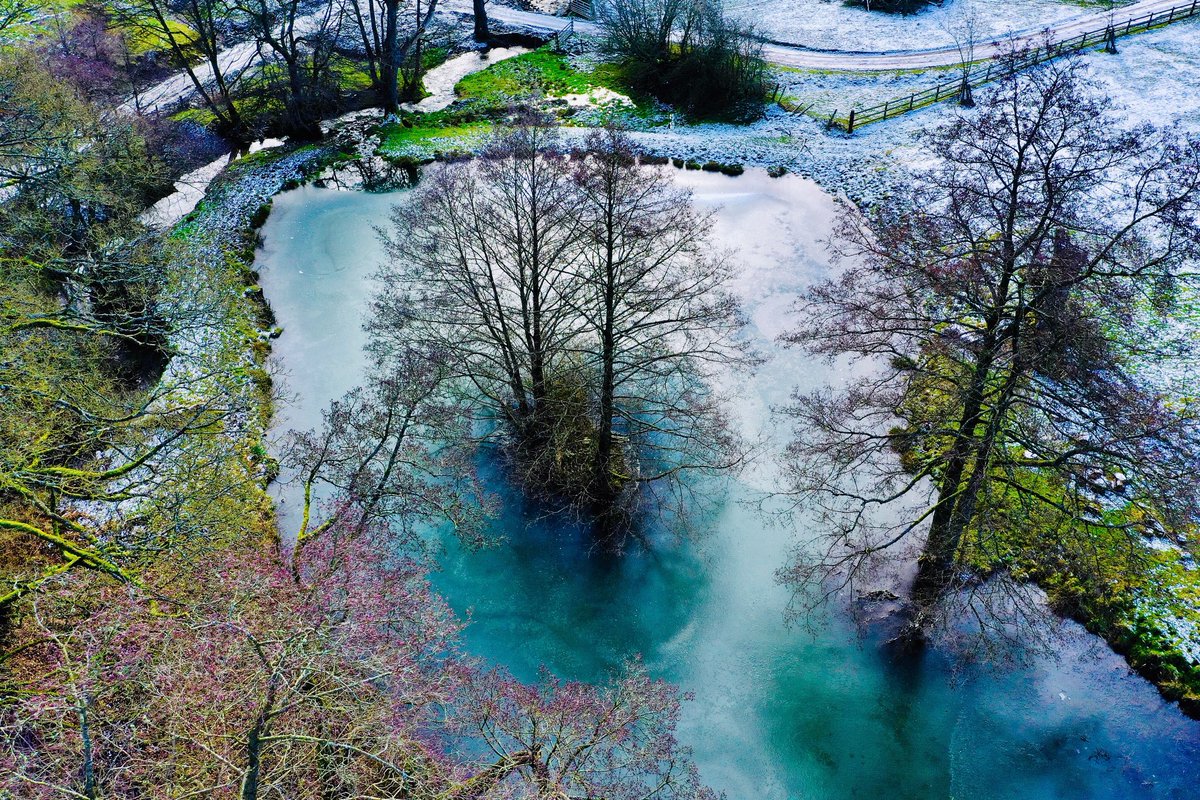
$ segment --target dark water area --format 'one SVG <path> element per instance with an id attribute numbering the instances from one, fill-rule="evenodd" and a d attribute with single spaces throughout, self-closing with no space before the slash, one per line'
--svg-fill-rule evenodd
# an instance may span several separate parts
<path id="1" fill-rule="evenodd" d="M 734 798 L 1021 798 L 1200 798 L 1200 724 L 1186 718 L 1094 637 L 1069 624 L 1059 659 L 1036 658 L 1020 667 L 987 670 L 963 666 L 937 650 L 914 663 L 897 664 L 833 608 L 813 633 L 784 624 L 789 592 L 775 580 L 776 572 L 811 531 L 810 521 L 763 518 L 753 503 L 779 484 L 778 468 L 764 457 L 736 479 L 698 487 L 715 501 L 715 511 L 698 524 L 699 535 L 680 542 L 664 534 L 649 548 L 614 557 L 595 554 L 588 534 L 560 521 L 547 520 L 508 489 L 498 470 L 484 462 L 484 478 L 503 501 L 494 529 L 502 545 L 474 553 L 449 542 L 433 581 L 469 624 L 464 636 L 470 652 L 532 680 L 542 666 L 567 679 L 600 680 L 636 654 L 652 672 L 695 694 L 685 708 L 679 736 L 694 749 L 704 780 Z M 257 262 L 265 292 L 285 330 L 273 357 L 292 401 L 281 410 L 278 429 L 313 426 L 323 405 L 358 383 L 367 366 L 362 328 L 371 291 L 369 278 L 382 254 L 372 229 L 405 194 L 374 195 L 305 188 L 279 196 L 263 233 L 267 243 Z M 769 409 L 786 401 L 791 388 L 838 380 L 838 369 L 772 348 L 796 291 L 831 270 L 823 245 L 835 212 L 832 198 L 801 178 L 772 179 L 753 169 L 740 178 L 696 172 L 676 173 L 704 208 L 718 209 L 713 232 L 718 244 L 733 251 L 738 276 L 734 288 L 746 302 L 754 335 L 772 358 L 754 375 L 726 375 L 720 388 L 744 434 L 765 440 L 767 454 L 786 439 L 787 429 Z M 279 496 L 284 535 L 295 528 L 295 500 L 283 486 Z"/>

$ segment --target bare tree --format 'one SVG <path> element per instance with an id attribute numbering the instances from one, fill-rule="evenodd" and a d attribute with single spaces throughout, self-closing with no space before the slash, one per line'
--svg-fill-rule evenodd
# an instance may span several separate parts
<path id="1" fill-rule="evenodd" d="M 443 350 L 480 411 L 513 446 L 509 451 L 520 483 L 555 509 L 585 513 L 609 545 L 620 545 L 644 487 L 662 485 L 667 496 L 686 486 L 684 475 L 732 467 L 738 460 L 737 448 L 709 384 L 714 370 L 753 361 L 735 335 L 743 322 L 737 304 L 724 289 L 729 267 L 707 251 L 709 218 L 695 212 L 687 192 L 673 189 L 667 173 L 638 166 L 636 149 L 615 129 L 591 139 L 592 154 L 568 158 L 556 150 L 552 131 L 528 124 L 500 139 L 480 160 L 440 169 L 413 202 L 397 209 L 385 240 L 390 260 L 379 273 L 384 285 L 372 326 L 381 363 L 388 363 L 388 350 L 415 342 Z"/>
<path id="2" fill-rule="evenodd" d="M 370 73 L 384 111 L 389 114 L 398 113 L 400 100 L 399 72 L 432 21 L 439 1 L 431 0 L 423 7 L 419 0 L 413 3 L 414 22 L 411 29 L 405 29 L 401 17 L 403 3 L 399 0 L 350 0 L 350 7 L 366 53 Z"/>
<path id="3" fill-rule="evenodd" d="M 609 685 L 597 687 L 545 678 L 540 685 L 524 685 L 498 672 L 485 672 L 460 653 L 459 623 L 429 585 L 424 569 L 379 528 L 364 536 L 336 528 L 299 555 L 299 570 L 273 548 L 250 540 L 229 544 L 193 563 L 194 575 L 177 596 L 159 599 L 158 614 L 144 596 L 101 583 L 92 587 L 62 578 L 38 596 L 33 617 L 22 620 L 14 648 L 3 654 L 7 697 L 0 709 L 0 791 L 22 798 L 143 798 L 167 786 L 181 795 L 257 798 L 402 797 L 418 800 L 476 800 L 499 797 L 636 797 L 648 800 L 712 800 L 713 793 L 701 785 L 689 751 L 675 740 L 681 694 L 634 663 Z"/>
<path id="4" fill-rule="evenodd" d="M 615 0 L 598 5 L 598 20 L 603 28 L 602 50 L 622 63 L 630 80 L 640 88 L 698 115 L 738 113 L 749 115 L 757 113 L 767 92 L 767 66 L 763 59 L 761 39 L 750 26 L 728 15 L 721 0 Z"/>
<path id="5" fill-rule="evenodd" d="M 975 50 L 979 35 L 979 22 L 976 8 L 970 0 L 963 0 L 956 4 L 944 27 L 954 41 L 959 57 L 959 68 L 961 75 L 959 94 L 959 104 L 965 107 L 974 107 L 974 102 L 970 77 L 975 59 Z"/>
<path id="6" fill-rule="evenodd" d="M 281 72 L 279 83 L 285 100 L 284 126 L 291 134 L 320 138 L 319 120 L 335 106 L 337 83 L 330 67 L 344 20 L 343 8 L 340 4 L 331 2 L 319 6 L 310 14 L 301 0 L 229 0 L 230 6 L 248 26 L 257 44 L 263 74 L 273 78 L 275 69 Z"/>
<path id="7" fill-rule="evenodd" d="M 378 274 L 384 287 L 371 325 L 386 361 L 386 348 L 418 341 L 446 352 L 459 377 L 469 380 L 488 413 L 500 417 L 522 446 L 533 446 L 545 433 L 544 420 L 552 382 L 558 373 L 570 368 L 568 344 L 575 335 L 569 298 L 577 283 L 569 268 L 577 257 L 579 228 L 575 192 L 565 154 L 557 150 L 554 129 L 534 124 L 519 127 L 496 141 L 479 159 L 431 174 L 415 201 L 394 209 L 391 232 L 382 233 L 389 258 Z"/>
<path id="8" fill-rule="evenodd" d="M 330 406 L 319 431 L 292 432 L 281 464 L 292 471 L 303 490 L 302 518 L 294 545 L 297 554 L 317 537 L 335 526 L 360 533 L 378 521 L 384 521 L 407 542 L 415 541 L 425 525 L 449 524 L 464 542 L 479 544 L 483 537 L 482 523 L 488 512 L 488 503 L 473 478 L 470 415 L 446 390 L 445 382 L 451 371 L 443 353 L 391 352 L 381 375 L 365 388 L 358 388 Z M 333 494 L 326 498 L 329 511 L 320 521 L 314 517 L 319 499 L 315 492 L 325 485 Z"/>
<path id="9" fill-rule="evenodd" d="M 647 800 L 715 800 L 716 794 L 701 784 L 689 750 L 679 745 L 672 734 L 680 711 L 680 695 L 672 686 L 650 679 L 643 665 L 635 661 L 609 684 L 601 687 L 564 682 L 544 674 L 541 686 L 525 686 L 498 672 L 477 676 L 466 693 L 462 717 L 456 723 L 466 735 L 481 740 L 496 761 L 477 772 L 464 797 L 492 796 L 493 789 L 520 791 L 520 787 L 533 788 L 540 797 L 586 797 L 643 798 Z"/>
<path id="10" fill-rule="evenodd" d="M 841 277 L 812 288 L 797 306 L 802 321 L 783 341 L 823 356 L 867 359 L 874 369 L 844 390 L 798 395 L 791 410 L 798 435 L 790 450 L 792 486 L 818 504 L 833 527 L 815 555 L 802 559 L 787 576 L 805 588 L 845 588 L 876 560 L 919 544 L 909 633 L 917 637 L 935 621 L 934 611 L 951 597 L 975 601 L 980 574 L 1013 572 L 1025 578 L 1068 573 L 1101 591 L 1139 566 L 1142 536 L 1192 524 L 1198 508 L 1194 475 L 1200 448 L 1195 405 L 1170 376 L 1186 350 L 1170 331 L 1171 310 L 1197 251 L 1200 165 L 1196 143 L 1148 128 L 1120 129 L 1108 102 L 1091 91 L 1076 60 L 1065 59 L 1007 79 L 988 96 L 978 116 L 961 117 L 930 138 L 939 165 L 915 177 L 913 189 L 867 215 L 848 211 L 838 231 L 839 251 L 851 262 Z"/>
<path id="11" fill-rule="evenodd" d="M 582 288 L 572 296 L 586 333 L 584 348 L 593 382 L 595 438 L 588 499 L 601 514 L 622 510 L 621 494 L 635 495 L 639 487 L 681 478 L 685 473 L 726 469 L 738 462 L 738 451 L 722 411 L 708 387 L 714 370 L 747 367 L 753 361 L 744 342 L 736 338 L 744 323 L 737 300 L 723 288 L 732 274 L 726 262 L 711 251 L 711 215 L 696 212 L 688 191 L 675 187 L 668 172 L 638 165 L 639 151 L 622 131 L 610 129 L 588 138 L 589 155 L 575 169 L 587 226 L 580 264 Z"/>
<path id="12" fill-rule="evenodd" d="M 229 34 L 235 23 L 236 12 L 229 0 L 181 0 L 173 3 L 168 0 L 123 0 L 113 6 L 113 13 L 125 28 L 146 32 L 166 43 L 179 67 L 185 71 L 204 104 L 213 114 L 223 132 L 236 139 L 249 141 L 257 132 L 251 129 L 234 102 L 234 93 L 248 63 L 230 64 L 222 56 Z M 203 75 L 194 67 L 192 55 L 195 51 L 201 55 L 209 74 Z M 185 23 L 190 32 L 186 35 L 175 23 L 176 18 Z"/>

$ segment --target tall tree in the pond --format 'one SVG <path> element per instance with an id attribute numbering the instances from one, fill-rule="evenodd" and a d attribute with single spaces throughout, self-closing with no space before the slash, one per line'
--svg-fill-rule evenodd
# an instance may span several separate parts
<path id="1" fill-rule="evenodd" d="M 730 271 L 711 251 L 706 235 L 712 219 L 695 211 L 687 192 L 673 189 L 666 173 L 638 167 L 638 154 L 625 136 L 613 130 L 590 139 L 592 153 L 568 158 L 556 150 L 553 131 L 528 124 L 501 138 L 480 160 L 436 171 L 412 202 L 397 209 L 385 241 L 390 260 L 380 273 L 383 285 L 372 326 L 382 364 L 390 350 L 416 344 L 443 352 L 486 416 L 504 423 L 495 429 L 509 437 L 518 482 L 552 507 L 586 515 L 610 545 L 619 545 L 644 486 L 662 487 L 661 497 L 683 498 L 684 474 L 727 468 L 737 462 L 735 443 L 709 385 L 714 369 L 753 361 L 734 335 L 743 322 L 736 303 L 724 288 Z"/>
<path id="2" fill-rule="evenodd" d="M 383 287 L 372 326 L 382 358 L 393 345 L 405 350 L 414 341 L 446 354 L 457 376 L 470 381 L 488 411 L 503 419 L 522 447 L 535 445 L 545 434 L 547 415 L 553 402 L 552 384 L 573 368 L 571 345 L 578 327 L 570 302 L 579 283 L 571 269 L 578 257 L 579 211 L 567 157 L 558 150 L 554 129 L 534 124 L 522 126 L 498 139 L 478 160 L 436 172 L 427 179 L 415 201 L 394 209 L 392 230 L 383 237 L 389 259 L 379 272 Z"/>
<path id="3" fill-rule="evenodd" d="M 1144 537 L 1183 530 L 1196 521 L 1200 428 L 1182 357 L 1187 353 L 1170 315 L 1190 287 L 1189 260 L 1197 256 L 1200 153 L 1198 143 L 1145 127 L 1123 129 L 1075 61 L 1067 58 L 1007 80 L 987 95 L 979 113 L 962 116 L 930 138 L 938 166 L 916 176 L 911 189 L 865 215 L 848 209 L 836 237 L 848 268 L 838 277 L 808 290 L 798 307 L 800 322 L 783 340 L 829 358 L 862 358 L 871 366 L 842 389 L 798 394 L 790 411 L 798 423 L 791 451 L 793 488 L 815 499 L 835 526 L 816 556 L 794 566 L 789 576 L 819 597 L 852 584 L 876 558 L 915 545 L 920 553 L 911 592 L 911 634 L 918 637 L 956 601 L 983 605 L 1001 596 L 1011 611 L 1013 580 L 977 581 L 979 576 L 1067 577 L 1063 591 L 1102 594 L 1138 569 L 1147 553 Z"/>
<path id="4" fill-rule="evenodd" d="M 589 155 L 576 168 L 586 232 L 578 268 L 582 285 L 572 298 L 588 334 L 584 346 L 594 379 L 595 446 L 591 455 L 590 501 L 602 515 L 622 510 L 621 494 L 635 492 L 639 486 L 681 477 L 686 472 L 728 468 L 738 461 L 737 450 L 722 411 L 708 387 L 713 369 L 749 365 L 747 348 L 735 337 L 744 324 L 737 301 L 724 289 L 731 273 L 726 263 L 712 253 L 712 216 L 695 211 L 689 192 L 675 186 L 668 172 L 638 165 L 639 151 L 624 133 L 611 128 L 588 138 Z"/>

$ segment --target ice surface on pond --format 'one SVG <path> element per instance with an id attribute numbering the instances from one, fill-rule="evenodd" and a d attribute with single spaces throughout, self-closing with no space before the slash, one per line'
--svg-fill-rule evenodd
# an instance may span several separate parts
<path id="1" fill-rule="evenodd" d="M 1071 627 L 1058 662 L 1035 658 L 1030 666 L 999 673 L 955 672 L 939 652 L 906 667 L 887 661 L 873 641 L 860 642 L 849 622 L 832 614 L 815 636 L 783 626 L 788 591 L 773 578 L 812 521 L 770 525 L 740 501 L 779 484 L 778 468 L 763 460 L 728 490 L 728 498 L 698 541 L 610 560 L 589 555 L 586 538 L 562 523 L 530 522 L 535 515 L 493 475 L 484 474 L 504 500 L 496 526 L 508 537 L 503 546 L 477 553 L 449 545 L 434 581 L 459 613 L 471 612 L 466 637 L 470 651 L 532 679 L 540 663 L 567 678 L 600 679 L 634 653 L 641 653 L 653 672 L 696 694 L 685 707 L 680 736 L 695 750 L 704 779 L 733 798 L 922 799 L 930 798 L 1115 800 L 1190 797 L 1200 782 L 1200 730 L 1097 640 Z M 365 371 L 363 323 L 372 293 L 369 278 L 382 254 L 372 230 L 406 194 L 356 194 L 308 187 L 278 196 L 264 231 L 265 247 L 257 262 L 265 292 L 285 330 L 273 354 L 292 403 L 281 410 L 280 427 L 317 424 L 321 407 L 357 383 Z M 725 248 L 737 275 L 732 288 L 746 303 L 752 337 L 774 358 L 754 375 L 728 375 L 721 386 L 738 425 L 749 435 L 764 433 L 772 444 L 787 438 L 787 422 L 770 413 L 793 389 L 837 377 L 837 371 L 796 351 L 778 351 L 771 342 L 787 325 L 795 292 L 831 271 L 824 244 L 837 211 L 832 199 L 810 182 L 791 176 L 775 180 L 753 168 L 739 178 L 695 171 L 673 173 L 714 216 L 715 249 Z"/>

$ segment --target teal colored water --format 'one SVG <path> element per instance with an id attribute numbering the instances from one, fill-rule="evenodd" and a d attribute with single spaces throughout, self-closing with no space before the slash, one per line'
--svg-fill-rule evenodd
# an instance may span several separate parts
<path id="1" fill-rule="evenodd" d="M 772 525 L 746 503 L 777 487 L 778 473 L 767 457 L 734 481 L 700 488 L 719 502 L 695 539 L 656 541 L 653 548 L 612 559 L 591 554 L 587 537 L 565 525 L 539 521 L 484 463 L 485 475 L 504 501 L 495 527 L 505 542 L 490 550 L 467 553 L 450 543 L 434 582 L 470 624 L 465 637 L 472 652 L 529 679 L 543 666 L 566 678 L 598 680 L 633 654 L 641 654 L 652 671 L 691 692 L 679 735 L 694 749 L 705 780 L 734 798 L 1020 798 L 1200 798 L 1200 724 L 1185 718 L 1092 636 L 1070 627 L 1057 660 L 1039 658 L 1017 669 L 968 668 L 936 650 L 918 664 L 895 665 L 841 615 L 831 610 L 815 635 L 783 624 L 789 593 L 773 577 L 809 530 L 803 518 Z M 292 400 L 281 412 L 279 428 L 312 426 L 323 405 L 357 383 L 367 364 L 361 353 L 371 274 L 382 255 L 372 229 L 405 194 L 374 195 L 305 188 L 279 196 L 264 232 L 266 243 L 258 262 L 267 296 L 285 330 L 274 356 Z M 773 357 L 756 375 L 728 375 L 722 386 L 743 432 L 770 452 L 787 436 L 787 425 L 769 413 L 794 388 L 838 379 L 837 370 L 769 345 L 786 323 L 789 301 L 797 289 L 830 271 L 823 244 L 835 212 L 832 199 L 799 177 L 773 180 L 753 169 L 739 179 L 704 173 L 677 173 L 704 207 L 718 209 L 713 234 L 738 265 L 736 286 L 750 313 L 754 333 Z M 294 501 L 280 488 L 282 525 L 295 528 Z"/>

